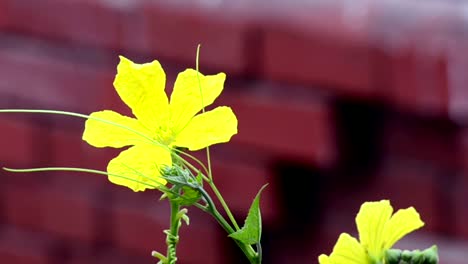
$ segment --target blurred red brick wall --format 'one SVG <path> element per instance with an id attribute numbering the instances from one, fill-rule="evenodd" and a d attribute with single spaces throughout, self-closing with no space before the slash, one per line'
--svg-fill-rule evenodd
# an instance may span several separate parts
<path id="1" fill-rule="evenodd" d="M 271 183 L 263 197 L 265 263 L 315 263 L 318 253 L 330 251 L 340 231 L 355 232 L 354 217 L 362 201 L 389 198 L 397 208 L 413 205 L 421 212 L 426 224 L 424 242 L 410 237 L 404 246 L 416 247 L 432 241 L 441 245 L 442 263 L 463 263 L 468 236 L 468 131 L 466 127 L 468 91 L 466 43 L 466 4 L 455 1 L 355 1 L 335 0 L 302 2 L 297 1 L 208 1 L 5 0 L 0 0 L 0 108 L 48 108 L 86 113 L 109 108 L 128 113 L 113 90 L 112 84 L 119 53 L 142 63 L 158 58 L 166 69 L 170 88 L 178 71 L 194 66 L 196 45 L 202 44 L 200 64 L 204 73 L 226 72 L 228 76 L 225 92 L 216 103 L 231 105 L 239 118 L 239 132 L 229 144 L 213 147 L 213 167 L 217 183 L 241 222 L 256 191 L 266 182 Z M 163 228 L 167 227 L 168 209 L 155 192 L 137 193 L 109 184 L 104 177 L 66 173 L 16 174 L 0 172 L 0 259 L 5 263 L 156 263 L 149 256 L 151 250 L 164 250 Z M 72 166 L 102 169 L 118 151 L 95 149 L 82 142 L 83 120 L 41 115 L 0 114 L 0 160 L 2 166 L 15 167 L 53 166 Z M 192 226 L 181 228 L 180 263 L 242 263 L 242 257 L 211 218 L 191 209 Z"/>

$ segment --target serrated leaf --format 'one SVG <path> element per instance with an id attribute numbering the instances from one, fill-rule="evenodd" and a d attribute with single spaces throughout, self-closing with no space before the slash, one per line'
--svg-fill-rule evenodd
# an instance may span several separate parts
<path id="1" fill-rule="evenodd" d="M 253 245 L 259 243 L 261 238 L 262 228 L 262 221 L 260 209 L 259 205 L 260 197 L 262 190 L 268 185 L 266 184 L 260 189 L 252 203 L 243 227 L 239 230 L 228 236 L 239 241 L 245 244 Z"/>

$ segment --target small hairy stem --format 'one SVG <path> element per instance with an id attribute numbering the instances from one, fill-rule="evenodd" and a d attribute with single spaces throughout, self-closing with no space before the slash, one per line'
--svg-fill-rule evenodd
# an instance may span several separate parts
<path id="1" fill-rule="evenodd" d="M 179 239 L 178 233 L 181 225 L 181 223 L 179 215 L 180 205 L 176 202 L 174 202 L 170 201 L 171 206 L 170 229 L 166 231 L 167 239 L 166 237 L 167 249 L 167 264 L 175 264 L 177 261 L 176 250 Z"/>

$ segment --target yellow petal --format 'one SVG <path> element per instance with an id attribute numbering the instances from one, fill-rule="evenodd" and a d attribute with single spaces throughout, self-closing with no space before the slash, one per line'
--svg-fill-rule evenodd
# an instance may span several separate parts
<path id="1" fill-rule="evenodd" d="M 322 264 L 334 264 L 332 263 L 331 263 L 328 256 L 324 254 L 323 254 L 319 256 L 319 263 Z"/>
<path id="2" fill-rule="evenodd" d="M 420 228 L 424 226 L 424 222 L 420 218 L 420 216 L 416 210 L 412 207 L 406 209 L 398 210 L 385 225 L 384 238 L 384 248 L 389 249 L 399 240 L 404 236 L 411 232 Z"/>
<path id="3" fill-rule="evenodd" d="M 235 115 L 229 107 L 221 106 L 223 107 L 218 107 L 213 110 L 195 116 L 188 124 L 176 137 L 174 144 L 176 146 L 189 148 L 189 150 L 198 150 L 217 143 L 228 142 L 233 135 L 237 133 L 237 119 Z"/>
<path id="4" fill-rule="evenodd" d="M 125 186 L 130 188 L 134 191 L 143 191 L 148 188 L 153 189 L 151 186 L 158 186 L 163 185 L 167 182 L 160 176 L 160 170 L 164 165 L 171 166 L 171 156 L 169 151 L 158 146 L 147 144 L 139 144 L 128 149 L 122 152 L 115 158 L 110 161 L 107 168 L 107 172 L 110 174 L 122 176 L 139 181 L 138 183 L 130 180 L 110 175 L 109 180 L 116 184 Z"/>
<path id="5" fill-rule="evenodd" d="M 150 63 L 142 64 L 137 64 L 120 55 L 120 62 L 117 68 L 117 74 L 114 83 L 114 85 L 121 99 L 131 108 L 133 113 L 147 128 L 151 130 L 165 121 L 168 117 L 168 99 L 164 90 L 165 88 L 166 75 L 159 62 L 156 60 Z"/>
<path id="6" fill-rule="evenodd" d="M 105 110 L 103 111 L 95 112 L 91 114 L 89 119 L 85 123 L 85 129 L 83 135 L 83 139 L 91 145 L 97 147 L 112 147 L 117 148 L 132 145 L 149 140 L 143 136 L 148 135 L 148 132 L 136 119 L 124 116 L 109 110 Z"/>
<path id="7" fill-rule="evenodd" d="M 383 235 L 384 229 L 386 222 L 390 219 L 393 209 L 390 204 L 388 200 L 383 200 L 378 202 L 367 202 L 362 205 L 360 210 L 356 218 L 356 222 L 359 233 L 360 241 L 363 247 L 367 249 L 369 255 L 374 258 L 378 259 L 382 257 L 384 252 L 383 247 Z"/>
<path id="8" fill-rule="evenodd" d="M 329 261 L 327 262 L 319 262 L 322 264 L 326 263 L 335 264 L 370 264 L 369 258 L 366 254 L 365 250 L 357 240 L 353 237 L 346 233 L 340 234 L 340 236 L 334 248 L 332 254 L 326 259 L 322 257 L 323 261 Z"/>
<path id="9" fill-rule="evenodd" d="M 205 76 L 200 73 L 197 78 L 197 71 L 192 69 L 188 69 L 183 72 L 179 73 L 174 85 L 174 89 L 171 96 L 170 106 L 174 131 L 176 134 L 186 125 L 195 114 L 202 110 L 202 108 L 212 104 L 215 99 L 219 96 L 223 89 L 225 78 L 225 73 L 220 73 L 216 75 L 209 75 Z"/>

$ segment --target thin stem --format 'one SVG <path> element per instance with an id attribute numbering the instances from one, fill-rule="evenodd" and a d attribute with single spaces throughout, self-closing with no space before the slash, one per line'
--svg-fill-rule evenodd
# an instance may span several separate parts
<path id="1" fill-rule="evenodd" d="M 73 112 L 65 111 L 54 110 L 40 109 L 0 109 L 0 113 L 35 113 L 50 114 L 70 116 L 77 117 L 85 119 L 95 120 L 104 123 L 117 127 L 124 129 L 142 137 L 147 140 L 154 144 L 156 144 L 162 147 L 167 147 L 155 141 L 151 138 L 145 135 L 140 132 L 126 126 L 110 121 L 92 116 Z"/>
<path id="2" fill-rule="evenodd" d="M 196 61 L 196 65 L 197 79 L 199 87 L 201 98 L 202 109 L 202 113 L 205 113 L 205 107 L 203 95 L 199 73 L 199 64 L 200 50 L 201 46 L 200 43 L 197 47 Z M 211 181 L 212 179 L 212 172 L 210 154 L 210 150 L 208 145 L 206 148 L 206 153 L 208 165 L 208 177 Z"/>
<path id="3" fill-rule="evenodd" d="M 138 131 L 123 125 L 114 122 L 88 115 L 73 112 L 65 111 L 54 110 L 42 109 L 0 109 L 0 113 L 35 113 L 48 114 L 69 116 L 78 117 L 84 119 L 98 121 L 110 125 L 123 129 L 133 133 L 134 134 L 139 136 L 155 145 L 163 148 L 171 152 L 173 150 L 175 155 L 177 159 L 184 160 L 180 155 L 181 154 L 193 160 L 197 163 L 209 174 L 209 171 L 202 162 L 197 159 L 193 156 L 187 153 L 177 149 L 171 149 L 167 146 L 156 141 L 152 138 Z"/>
<path id="4" fill-rule="evenodd" d="M 211 165 L 210 150 L 208 146 L 206 148 L 206 152 L 208 167 L 208 176 L 209 180 L 208 182 L 222 206 L 236 230 L 240 230 L 239 226 L 236 221 L 227 204 L 219 191 L 213 181 L 212 170 Z M 200 50 L 201 46 L 200 43 L 197 47 L 196 60 L 196 73 L 199 88 L 200 92 L 202 109 L 202 113 L 205 113 L 205 106 L 203 96 L 203 90 L 201 84 L 199 68 L 199 64 Z"/>
<path id="5" fill-rule="evenodd" d="M 203 205 L 199 203 L 195 203 L 194 206 L 201 210 L 205 212 L 209 212 L 208 207 Z"/>
<path id="6" fill-rule="evenodd" d="M 80 168 L 66 167 L 52 167 L 38 168 L 20 169 L 16 169 L 3 167 L 3 170 L 16 173 L 19 172 L 21 173 L 26 172 L 36 172 L 59 171 L 66 171 L 79 172 L 96 174 L 100 175 L 104 175 L 121 178 L 127 180 L 142 184 L 147 186 L 148 187 L 155 189 L 159 187 L 142 181 L 141 181 L 124 176 L 105 172 L 104 171 L 89 169 Z M 156 181 L 146 176 L 144 176 L 145 178 L 154 182 L 159 183 Z"/>
<path id="7" fill-rule="evenodd" d="M 212 181 L 213 181 L 212 170 L 211 166 L 210 149 L 209 147 L 206 147 L 206 151 L 208 170 L 208 178 Z"/>
<path id="8" fill-rule="evenodd" d="M 262 247 L 260 242 L 256 244 L 257 253 L 258 263 L 262 263 Z"/>
<path id="9" fill-rule="evenodd" d="M 212 180 L 211 180 L 208 182 L 210 186 L 217 198 L 220 202 L 223 208 L 231 222 L 234 226 L 236 230 L 239 230 L 240 228 L 235 219 L 227 204 L 224 199 L 222 195 Z"/>
<path id="10" fill-rule="evenodd" d="M 177 153 L 179 153 L 191 159 L 201 166 L 203 170 L 207 173 L 211 173 L 209 171 L 203 163 L 199 160 L 193 156 L 187 153 L 182 151 L 175 148 L 174 151 Z M 181 157 L 179 156 L 181 155 L 176 154 L 177 159 L 182 162 L 190 164 L 190 163 Z M 194 170 L 197 171 L 197 169 Z M 192 166 L 193 168 L 193 165 Z"/>
<path id="11" fill-rule="evenodd" d="M 182 164 L 191 169 L 195 172 L 200 172 L 197 168 L 190 163 L 183 159 L 178 160 L 183 163 Z M 209 180 L 202 172 L 201 174 L 204 180 L 208 182 Z"/>

